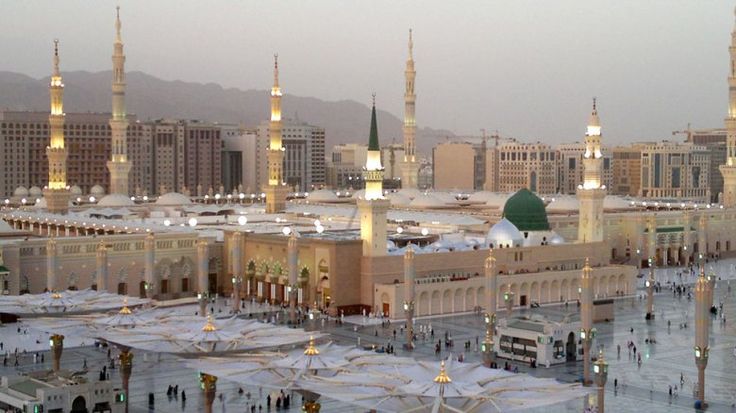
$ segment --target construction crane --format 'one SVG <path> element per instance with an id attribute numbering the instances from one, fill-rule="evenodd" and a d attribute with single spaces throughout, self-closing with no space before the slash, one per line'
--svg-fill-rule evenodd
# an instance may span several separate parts
<path id="1" fill-rule="evenodd" d="M 685 130 L 672 131 L 672 135 L 674 136 L 680 134 L 686 135 L 686 142 L 692 142 L 692 134 L 691 125 L 689 122 L 687 125 L 687 129 Z"/>
<path id="2" fill-rule="evenodd" d="M 499 147 L 499 142 L 501 138 L 497 129 L 494 134 L 490 136 L 490 140 L 491 139 L 495 140 L 495 147 Z M 484 143 L 489 138 L 487 135 L 487 130 L 484 128 L 479 129 L 481 130 Z"/>

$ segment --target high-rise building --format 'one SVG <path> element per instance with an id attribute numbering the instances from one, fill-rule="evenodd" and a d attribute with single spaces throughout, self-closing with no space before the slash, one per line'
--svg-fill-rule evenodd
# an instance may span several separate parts
<path id="1" fill-rule="evenodd" d="M 127 128 L 129 124 L 126 116 L 125 93 L 125 73 L 124 66 L 125 58 L 121 33 L 121 24 L 118 6 L 116 21 L 116 34 L 112 59 L 113 65 L 112 98 L 112 116 L 109 122 L 112 136 L 111 157 L 107 164 L 110 175 L 110 182 L 109 193 L 129 196 L 129 182 L 132 166 L 128 156 Z"/>
<path id="2" fill-rule="evenodd" d="M 736 206 L 736 25 L 731 34 L 731 43 L 729 48 L 730 62 L 730 70 L 728 79 L 729 93 L 729 105 L 728 116 L 725 120 L 725 125 L 727 132 L 727 137 L 726 162 L 719 167 L 723 177 L 723 190 L 722 203 L 725 207 L 730 208 Z"/>
<path id="3" fill-rule="evenodd" d="M 583 180 L 583 164 L 585 149 L 585 143 L 570 143 L 556 146 L 558 170 L 558 193 L 567 194 L 576 194 L 577 187 Z M 602 153 L 603 158 L 602 173 L 602 182 L 610 193 L 613 183 L 612 154 L 603 146 Z"/>
<path id="4" fill-rule="evenodd" d="M 474 144 L 469 142 L 460 142 L 452 141 L 439 144 L 433 148 L 433 188 L 437 190 L 448 190 L 471 191 L 475 189 L 477 180 L 476 171 L 476 158 L 478 154 Z"/>
<path id="5" fill-rule="evenodd" d="M 688 143 L 679 143 L 667 141 L 653 143 L 646 143 L 642 145 L 641 158 L 641 183 L 640 196 L 647 198 L 670 199 L 688 199 L 696 201 L 706 202 L 710 200 L 709 176 L 710 172 L 710 154 L 705 146 Z"/>
<path id="6" fill-rule="evenodd" d="M 710 154 L 711 159 L 709 176 L 710 178 L 711 202 L 719 202 L 719 197 L 722 196 L 724 185 L 724 178 L 720 171 L 720 166 L 726 164 L 727 160 L 727 131 L 724 129 L 702 129 L 692 130 L 688 129 L 687 133 L 688 137 L 687 141 L 699 145 L 705 146 Z"/>
<path id="7" fill-rule="evenodd" d="M 406 63 L 405 76 L 405 89 L 404 100 L 405 106 L 403 131 L 404 139 L 404 153 L 403 162 L 401 166 L 402 180 L 402 188 L 417 188 L 418 179 L 419 163 L 416 157 L 416 129 L 415 108 L 416 96 L 414 91 L 416 72 L 414 68 L 412 31 L 410 28 L 409 33 L 408 58 Z"/>
<path id="8" fill-rule="evenodd" d="M 603 204 L 606 193 L 606 189 L 602 182 L 603 172 L 603 157 L 601 143 L 601 127 L 596 105 L 596 101 L 594 98 L 592 111 L 585 136 L 585 151 L 583 155 L 583 178 L 577 190 L 577 196 L 580 204 L 579 209 L 578 242 L 598 242 L 603 241 Z"/>
<path id="9" fill-rule="evenodd" d="M 223 128 L 221 133 L 223 146 L 222 157 L 222 182 L 228 192 L 233 190 L 242 186 L 242 190 L 251 193 L 259 188 L 255 183 L 256 161 L 256 144 L 257 134 L 255 130 L 246 130 L 242 128 L 231 125 Z"/>
<path id="10" fill-rule="evenodd" d="M 540 194 L 552 194 L 557 192 L 557 157 L 555 152 L 549 145 L 540 143 L 529 144 L 512 141 L 488 149 L 485 189 L 490 191 L 501 192 L 514 192 L 524 188 Z"/>
<path id="11" fill-rule="evenodd" d="M 282 144 L 284 148 L 283 171 L 283 178 L 289 188 L 298 191 L 310 191 L 326 185 L 325 147 L 325 128 L 311 125 L 301 120 L 283 119 L 280 126 L 281 130 Z M 257 146 L 261 148 L 266 147 L 270 135 L 269 122 L 261 124 L 257 130 L 257 134 L 259 142 Z M 265 156 L 257 156 L 259 161 L 259 177 L 265 177 L 267 168 Z"/>
<path id="12" fill-rule="evenodd" d="M 327 185 L 332 188 L 337 189 L 358 189 L 363 188 L 362 171 L 367 159 L 367 145 L 350 143 L 352 144 L 342 144 L 334 146 L 332 150 L 331 157 L 327 170 Z"/>
<path id="13" fill-rule="evenodd" d="M 67 163 L 68 151 L 65 146 L 64 131 L 65 115 L 63 109 L 63 90 L 64 86 L 60 72 L 59 67 L 58 40 L 54 40 L 53 71 L 49 87 L 51 106 L 51 111 L 49 117 L 49 144 L 46 148 L 46 153 L 48 160 L 48 184 L 43 193 L 47 203 L 47 208 L 50 212 L 59 213 L 65 213 L 68 209 L 69 191 L 67 187 Z"/>
<path id="14" fill-rule="evenodd" d="M 641 171 L 642 149 L 640 144 L 631 144 L 633 145 L 615 147 L 611 150 L 612 156 L 612 173 L 613 183 L 609 193 L 613 195 L 634 196 L 638 196 L 641 188 L 641 180 L 642 176 Z"/>

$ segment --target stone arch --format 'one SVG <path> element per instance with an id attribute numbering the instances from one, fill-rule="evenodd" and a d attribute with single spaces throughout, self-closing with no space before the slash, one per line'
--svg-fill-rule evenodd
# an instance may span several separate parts
<path id="1" fill-rule="evenodd" d="M 611 275 L 609 278 L 608 293 L 609 296 L 616 295 L 617 291 L 618 291 L 617 286 L 617 279 L 615 275 Z"/>
<path id="2" fill-rule="evenodd" d="M 468 311 L 474 309 L 474 308 L 477 304 L 476 303 L 476 295 L 475 291 L 472 287 L 468 287 L 465 292 L 465 310 Z"/>
<path id="3" fill-rule="evenodd" d="M 548 281 L 544 280 L 541 285 L 540 294 L 540 303 L 545 302 L 549 302 L 551 301 L 550 296 L 550 286 Z"/>
<path id="4" fill-rule="evenodd" d="M 561 297 L 561 301 L 569 300 L 569 283 L 567 278 L 566 278 L 561 281 L 559 294 Z"/>
<path id="5" fill-rule="evenodd" d="M 441 309 L 442 314 L 448 313 L 452 311 L 452 294 L 451 290 L 445 290 L 443 293 Z"/>
<path id="6" fill-rule="evenodd" d="M 574 277 L 576 278 L 571 279 L 570 286 L 570 295 L 571 299 L 573 298 L 577 299 L 581 296 L 578 292 L 580 285 L 580 280 L 578 277 Z"/>
<path id="7" fill-rule="evenodd" d="M 629 293 L 625 275 L 621 273 L 618 277 L 618 288 L 623 294 L 627 294 Z"/>
<path id="8" fill-rule="evenodd" d="M 452 311 L 455 312 L 463 311 L 464 309 L 464 291 L 459 288 L 455 290 L 453 297 Z"/>
<path id="9" fill-rule="evenodd" d="M 419 316 L 430 315 L 430 305 L 429 292 L 424 291 L 419 294 L 419 297 L 417 311 L 417 315 Z"/>
<path id="10" fill-rule="evenodd" d="M 440 291 L 436 290 L 432 292 L 430 306 L 430 313 L 428 314 L 433 315 L 440 314 L 442 310 L 441 303 L 442 305 L 442 299 Z"/>
<path id="11" fill-rule="evenodd" d="M 540 293 L 539 284 L 537 281 L 535 281 L 531 283 L 530 292 L 530 300 L 539 303 L 541 302 L 541 297 Z"/>
<path id="12" fill-rule="evenodd" d="M 513 301 L 514 306 L 518 305 L 519 301 L 520 294 L 519 293 L 519 285 L 515 283 L 514 282 L 511 286 L 511 290 L 514 295 L 513 297 L 514 303 Z"/>
<path id="13" fill-rule="evenodd" d="M 519 293 L 519 302 L 520 306 L 522 304 L 521 302 L 522 296 L 525 296 L 525 301 L 524 305 L 529 305 L 529 304 L 531 300 L 529 293 L 529 285 L 527 282 L 523 282 L 521 285 Z"/>
<path id="14" fill-rule="evenodd" d="M 391 307 L 390 298 L 388 294 L 389 293 L 384 292 L 381 294 L 380 301 L 380 307 L 377 309 L 382 312 L 384 311 L 383 309 L 387 307 L 389 308 L 388 312 L 390 315 Z"/>
<path id="15" fill-rule="evenodd" d="M 485 287 L 480 286 L 482 287 L 479 287 L 476 293 L 476 306 L 485 307 L 486 307 L 486 302 L 487 300 Z M 490 310 L 486 308 L 486 312 Z"/>
<path id="16" fill-rule="evenodd" d="M 549 295 L 550 299 L 549 301 L 552 302 L 556 302 L 559 300 L 560 294 L 560 289 L 558 280 L 554 279 L 551 283 Z"/>

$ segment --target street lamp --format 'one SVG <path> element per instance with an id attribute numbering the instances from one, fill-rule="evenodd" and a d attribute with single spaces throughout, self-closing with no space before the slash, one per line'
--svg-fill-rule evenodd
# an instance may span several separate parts
<path id="1" fill-rule="evenodd" d="M 695 341 L 694 349 L 695 363 L 698 370 L 698 383 L 695 407 L 701 409 L 706 407 L 705 396 L 705 370 L 707 366 L 709 353 L 709 319 L 711 286 L 710 282 L 706 279 L 703 267 L 701 265 L 700 274 L 695 285 Z"/>
<path id="2" fill-rule="evenodd" d="M 653 293 L 655 281 L 654 276 L 654 269 L 650 266 L 649 277 L 645 283 L 647 290 L 647 312 L 645 318 L 647 320 L 654 320 L 655 316 L 653 305 Z"/>
<path id="3" fill-rule="evenodd" d="M 598 413 L 604 413 L 604 405 L 605 385 L 607 380 L 608 370 L 608 363 L 604 359 L 603 352 L 601 348 L 597 359 L 593 366 L 593 369 L 595 377 L 595 382 L 598 388 L 597 402 L 598 404 Z"/>
<path id="4" fill-rule="evenodd" d="M 487 367 L 491 367 L 495 361 L 494 342 L 493 338 L 495 333 L 496 315 L 495 313 L 485 313 L 484 318 L 486 329 L 486 333 L 483 341 L 481 344 L 481 350 L 485 363 Z"/>
<path id="5" fill-rule="evenodd" d="M 514 296 L 515 294 L 510 290 L 510 286 L 509 284 L 509 289 L 508 291 L 504 293 L 504 301 L 506 305 L 507 313 L 507 317 L 509 318 L 511 317 L 514 303 Z"/>
<path id="6" fill-rule="evenodd" d="M 414 308 L 415 304 L 413 300 L 411 301 L 404 301 L 403 306 L 405 314 L 407 327 L 407 338 L 406 349 L 410 350 L 414 348 L 413 339 L 414 334 L 413 333 L 413 318 Z"/>

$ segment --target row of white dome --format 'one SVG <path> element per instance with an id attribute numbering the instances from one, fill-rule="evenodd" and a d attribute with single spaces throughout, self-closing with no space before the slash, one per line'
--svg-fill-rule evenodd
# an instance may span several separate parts
<path id="1" fill-rule="evenodd" d="M 392 206 L 404 206 L 420 208 L 442 208 L 458 202 L 453 193 L 443 192 L 425 192 L 415 189 L 401 189 L 397 192 L 388 192 L 385 196 L 390 202 Z M 480 204 L 501 209 L 513 194 L 484 191 L 479 191 L 470 195 L 464 203 Z M 570 196 L 559 196 L 552 199 L 546 208 L 548 212 L 559 212 L 576 211 L 580 208 L 577 198 Z M 342 201 L 333 191 L 325 189 L 309 193 L 307 200 L 314 202 L 333 203 Z M 604 200 L 604 210 L 618 210 L 632 208 L 630 200 L 617 196 L 608 195 Z M 352 194 L 352 199 L 363 199 L 365 191 L 361 189 Z"/>
<path id="2" fill-rule="evenodd" d="M 14 197 L 22 198 L 27 197 L 33 197 L 31 198 L 39 197 L 43 195 L 42 189 L 37 186 L 33 186 L 29 189 L 23 186 L 20 186 L 14 190 Z M 105 193 L 104 188 L 98 185 L 94 185 L 90 191 L 90 195 L 97 197 L 104 196 Z M 78 196 L 83 194 L 83 193 L 80 187 L 76 185 L 69 187 L 70 193 L 74 196 Z"/>

